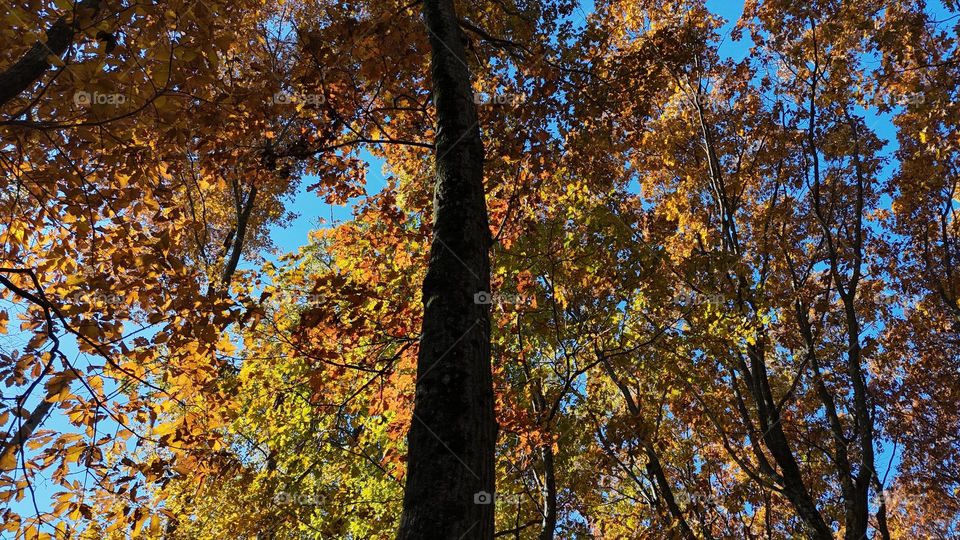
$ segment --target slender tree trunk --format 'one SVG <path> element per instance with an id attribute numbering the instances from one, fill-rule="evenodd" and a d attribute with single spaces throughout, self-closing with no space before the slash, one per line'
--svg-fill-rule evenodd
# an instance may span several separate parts
<path id="1" fill-rule="evenodd" d="M 99 9 L 101 0 L 82 0 L 76 4 L 76 9 L 70 19 L 64 18 L 57 19 L 45 33 L 45 40 L 36 43 L 13 65 L 0 72 L 0 107 L 15 98 L 42 77 L 50 65 L 48 58 L 52 56 L 60 57 L 73 42 L 78 29 L 78 13 L 83 10 L 90 10 L 94 15 Z"/>
<path id="2" fill-rule="evenodd" d="M 676 537 L 686 540 L 695 540 L 696 536 L 684 516 L 683 511 L 677 503 L 670 483 L 665 474 L 657 453 L 652 441 L 647 434 L 642 434 L 644 450 L 647 460 L 646 469 L 660 498 L 665 502 L 668 513 L 666 517 L 669 521 L 671 527 L 677 529 Z M 642 412 L 637 402 L 634 398 L 629 388 L 617 374 L 610 362 L 603 358 L 602 364 L 607 374 L 620 391 L 624 398 L 629 412 L 636 418 L 642 418 Z M 639 479 L 634 476 L 634 480 L 638 485 L 642 485 Z"/>
<path id="3" fill-rule="evenodd" d="M 807 534 L 813 540 L 832 540 L 834 534 L 821 515 L 814 498 L 810 493 L 804 481 L 800 465 L 783 428 L 780 413 L 769 383 L 765 361 L 764 341 L 765 337 L 761 337 L 758 345 L 748 347 L 748 354 L 751 364 L 750 374 L 752 378 L 750 384 L 758 412 L 763 441 L 779 468 L 782 479 L 783 493 L 794 507 L 798 515 L 808 529 Z"/>
<path id="4" fill-rule="evenodd" d="M 477 293 L 489 291 L 489 246 L 491 242 L 483 189 L 483 149 L 464 52 L 463 38 L 452 0 L 423 0 L 423 14 L 430 42 L 433 97 L 437 118 L 433 243 L 423 288 L 424 317 L 418 360 L 418 373 L 414 412 L 408 439 L 408 466 L 399 539 L 493 539 L 494 527 L 492 496 L 494 492 L 494 448 L 496 436 L 490 358 L 490 320 L 488 303 L 476 301 Z"/>
<path id="5" fill-rule="evenodd" d="M 671 527 L 675 529 L 675 537 L 687 540 L 696 540 L 696 536 L 686 520 L 674 496 L 672 488 L 665 474 L 657 453 L 651 442 L 644 443 L 647 460 L 647 471 L 654 483 L 656 491 L 666 504 Z"/>
<path id="6" fill-rule="evenodd" d="M 47 416 L 55 404 L 47 400 L 58 395 L 63 389 L 69 385 L 70 379 L 58 379 L 54 386 L 47 391 L 44 398 L 21 424 L 12 438 L 0 445 L 0 471 L 7 472 L 17 469 L 17 462 L 16 455 L 30 438 Z M 25 409 L 24 405 L 20 403 L 19 408 Z"/>
<path id="7" fill-rule="evenodd" d="M 544 508 L 544 513 L 541 525 L 541 532 L 537 540 L 554 540 L 554 536 L 557 523 L 557 491 L 554 460 L 554 455 L 551 447 L 548 446 L 541 449 L 541 457 L 544 469 L 542 496 Z"/>

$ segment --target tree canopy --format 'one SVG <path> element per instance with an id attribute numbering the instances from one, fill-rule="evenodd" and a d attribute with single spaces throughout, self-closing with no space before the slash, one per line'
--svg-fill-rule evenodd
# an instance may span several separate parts
<path id="1" fill-rule="evenodd" d="M 352 539 L 383 538 L 648 539 L 947 539 L 960 537 L 960 7 L 956 0 L 746 0 L 744 4 L 702 0 L 163 0 L 7 0 L 0 28 L 0 535 L 13 539 Z M 291 226 L 301 217 L 313 218 L 310 234 L 294 239 Z"/>

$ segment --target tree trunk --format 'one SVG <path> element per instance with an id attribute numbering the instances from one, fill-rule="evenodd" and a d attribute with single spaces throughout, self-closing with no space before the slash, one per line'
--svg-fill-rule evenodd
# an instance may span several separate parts
<path id="1" fill-rule="evenodd" d="M 696 536 L 684 516 L 683 511 L 678 504 L 669 481 L 664 472 L 661 462 L 652 442 L 644 442 L 645 452 L 648 461 L 646 468 L 655 488 L 657 493 L 666 505 L 671 527 L 675 532 L 675 537 L 687 540 L 696 540 Z"/>
<path id="2" fill-rule="evenodd" d="M 495 423 L 490 358 L 490 319 L 488 302 L 478 301 L 476 294 L 489 291 L 489 255 L 490 236 L 483 187 L 483 149 L 464 52 L 463 38 L 452 0 L 423 0 L 423 14 L 430 40 L 433 99 L 437 116 L 433 242 L 423 289 L 424 310 L 414 411 L 408 438 L 408 466 L 399 539 L 493 539 L 494 530 L 493 512 Z"/>
<path id="3" fill-rule="evenodd" d="M 61 378 L 47 392 L 44 398 L 21 424 L 14 435 L 0 446 L 0 472 L 9 472 L 17 468 L 17 454 L 48 415 L 55 403 L 47 400 L 59 394 L 70 383 L 70 379 Z M 22 410 L 26 407 L 22 403 L 18 405 L 18 409 Z"/>
<path id="4" fill-rule="evenodd" d="M 83 0 L 76 4 L 76 9 L 70 19 L 62 18 L 57 19 L 46 32 L 44 42 L 38 41 L 16 63 L 0 73 L 0 106 L 4 105 L 9 101 L 16 97 L 42 77 L 50 65 L 48 58 L 52 56 L 61 57 L 74 40 L 78 27 L 79 12 L 83 10 L 89 10 L 95 15 L 99 10 L 100 0 Z"/>
<path id="5" fill-rule="evenodd" d="M 537 540 L 554 540 L 554 536 L 557 523 L 557 490 L 555 473 L 554 456 L 552 447 L 547 446 L 541 449 L 541 456 L 544 469 L 544 483 L 542 491 L 542 495 L 544 510 L 541 526 L 541 532 Z"/>

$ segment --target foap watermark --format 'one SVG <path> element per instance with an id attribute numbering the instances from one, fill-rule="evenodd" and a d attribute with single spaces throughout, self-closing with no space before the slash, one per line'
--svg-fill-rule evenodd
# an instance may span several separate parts
<path id="1" fill-rule="evenodd" d="M 121 294 L 98 291 L 94 292 L 86 292 L 78 291 L 64 297 L 67 303 L 74 304 L 104 305 L 107 306 L 119 306 L 126 303 L 126 296 Z"/>
<path id="2" fill-rule="evenodd" d="M 274 93 L 270 100 L 270 104 L 294 104 L 301 103 L 310 106 L 319 106 L 326 103 L 326 97 L 322 94 L 312 94 L 297 92 L 287 92 L 281 91 Z"/>
<path id="3" fill-rule="evenodd" d="M 865 93 L 863 97 L 864 104 L 867 106 L 899 106 L 903 107 L 911 105 L 916 105 L 923 104 L 926 98 L 924 94 L 919 92 L 894 92 L 881 89 L 871 93 Z"/>
<path id="4" fill-rule="evenodd" d="M 325 295 L 318 293 L 303 293 L 295 291 L 274 291 L 262 299 L 262 304 L 277 307 L 290 305 L 303 306 L 318 306 L 328 301 Z"/>
<path id="5" fill-rule="evenodd" d="M 685 306 L 703 305 L 718 306 L 724 306 L 726 303 L 726 298 L 721 294 L 705 294 L 692 291 L 688 292 L 676 292 L 673 296 L 673 302 Z"/>
<path id="6" fill-rule="evenodd" d="M 501 293 L 493 293 L 485 291 L 481 291 L 474 294 L 474 304 L 487 305 L 494 304 L 498 305 L 507 304 L 528 304 L 530 303 L 529 299 L 519 294 Z"/>
<path id="7" fill-rule="evenodd" d="M 119 93 L 113 93 L 89 92 L 80 90 L 75 92 L 73 98 L 75 105 L 82 107 L 87 107 L 95 105 L 102 105 L 119 106 L 124 104 L 127 100 L 126 95 Z"/>
<path id="8" fill-rule="evenodd" d="M 525 102 L 527 97 L 523 94 L 500 92 L 476 92 L 474 95 L 474 104 L 480 106 L 494 105 L 514 107 Z"/>
<path id="9" fill-rule="evenodd" d="M 879 299 L 879 304 L 895 310 L 906 312 L 916 309 L 928 299 L 924 295 L 904 293 L 895 293 L 891 292 L 882 295 Z"/>
<path id="10" fill-rule="evenodd" d="M 895 514 L 906 509 L 913 507 L 920 503 L 918 494 L 911 494 L 901 489 L 887 488 L 879 491 L 873 490 L 870 501 L 871 507 L 878 508 L 883 504 L 888 514 Z"/>
<path id="11" fill-rule="evenodd" d="M 706 92 L 701 92 L 692 95 L 686 94 L 681 95 L 678 100 L 674 101 L 669 105 L 683 111 L 694 111 L 701 109 L 716 111 L 732 111 L 734 107 L 734 101 L 723 96 Z"/>
<path id="12" fill-rule="evenodd" d="M 325 503 L 324 497 L 321 495 L 306 493 L 297 494 L 282 491 L 275 494 L 273 498 L 273 502 L 278 505 L 320 506 Z"/>
<path id="13" fill-rule="evenodd" d="M 484 505 L 494 504 L 494 502 L 500 502 L 509 506 L 517 505 L 520 501 L 520 495 L 512 494 L 491 493 L 486 491 L 478 491 L 473 496 L 473 504 Z"/>
<path id="14" fill-rule="evenodd" d="M 711 496 L 699 493 L 689 493 L 682 491 L 676 494 L 677 502 L 689 507 L 708 508 L 716 507 L 717 503 Z"/>

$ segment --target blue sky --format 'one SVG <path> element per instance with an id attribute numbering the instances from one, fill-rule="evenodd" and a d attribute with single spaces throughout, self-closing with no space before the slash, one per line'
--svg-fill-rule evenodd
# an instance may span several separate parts
<path id="1" fill-rule="evenodd" d="M 329 204 L 312 192 L 308 192 L 305 188 L 315 180 L 307 176 L 301 183 L 300 187 L 294 195 L 288 208 L 297 214 L 296 218 L 285 227 L 272 227 L 270 231 L 271 239 L 281 253 L 293 252 L 307 243 L 308 234 L 313 230 L 348 220 L 352 217 L 352 205 L 362 197 L 358 197 L 343 205 L 335 205 Z M 364 150 L 360 155 L 367 164 L 367 183 L 365 189 L 367 195 L 376 194 L 385 184 L 385 177 L 383 173 L 384 163 Z M 320 224 L 321 218 L 327 222 Z"/>
<path id="2" fill-rule="evenodd" d="M 301 182 L 301 188 L 292 196 L 288 208 L 298 215 L 286 227 L 273 227 L 269 234 L 280 254 L 295 251 L 306 243 L 311 230 L 351 219 L 352 213 L 352 204 L 342 205 L 329 205 L 314 193 L 306 191 L 304 187 L 314 182 L 308 178 Z M 720 49 L 721 54 L 738 60 L 748 53 L 749 43 L 733 41 L 729 36 L 729 31 L 742 12 L 743 2 L 727 0 L 707 0 L 707 6 L 715 13 L 728 20 L 724 28 L 727 33 Z M 880 116 L 870 111 L 859 111 L 867 117 L 867 122 L 880 136 L 888 141 L 886 152 L 891 154 L 895 149 L 895 132 L 888 116 Z M 363 156 L 368 164 L 368 176 L 366 192 L 373 195 L 384 186 L 383 163 L 364 151 Z M 54 414 L 42 428 L 66 431 L 73 430 L 62 415 Z M 42 510 L 54 490 L 42 481 L 37 483 L 37 501 Z M 69 358 L 77 358 L 79 354 L 73 339 L 65 339 L 62 348 Z M 26 500 L 13 505 L 16 511 L 29 516 L 32 512 L 32 505 Z M 886 450 L 877 458 L 882 467 L 892 458 L 895 467 L 897 459 Z M 13 336 L 2 338 L 4 348 L 13 348 L 17 338 L 15 331 Z M 932 12 L 945 14 L 946 10 L 937 2 L 931 2 Z M 584 13 L 592 12 L 592 3 L 588 1 L 581 5 Z M 275 260 L 277 254 L 263 254 L 269 260 Z M 245 261 L 244 268 L 252 268 L 253 264 Z M 325 224 L 320 224 L 320 219 L 326 220 Z M 10 309 L 9 304 L 1 306 Z"/>

